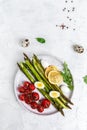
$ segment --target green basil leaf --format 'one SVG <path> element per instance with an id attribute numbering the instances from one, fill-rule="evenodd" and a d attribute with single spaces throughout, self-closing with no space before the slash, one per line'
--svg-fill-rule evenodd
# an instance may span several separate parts
<path id="1" fill-rule="evenodd" d="M 46 42 L 44 38 L 36 38 L 37 41 L 43 44 L 44 43 Z"/>
<path id="2" fill-rule="evenodd" d="M 84 82 L 87 84 L 87 75 L 83 77 Z"/>

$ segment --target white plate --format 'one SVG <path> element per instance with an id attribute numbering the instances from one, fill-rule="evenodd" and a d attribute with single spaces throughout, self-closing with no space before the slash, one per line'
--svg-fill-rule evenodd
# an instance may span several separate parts
<path id="1" fill-rule="evenodd" d="M 22 106 L 26 109 L 36 114 L 44 115 L 48 115 L 53 114 L 57 112 L 58 112 L 54 107 L 54 105 L 53 107 L 51 104 L 49 108 L 44 110 L 44 112 L 40 113 L 35 109 L 34 111 L 29 105 L 28 105 L 24 102 L 19 100 L 18 96 L 19 94 L 18 90 L 17 89 L 20 84 L 24 81 L 29 81 L 27 77 L 19 70 L 18 71 L 16 74 L 14 82 L 14 89 L 16 97 L 21 106 Z M 43 67 L 47 67 L 49 65 L 54 65 L 57 66 L 61 71 L 63 68 L 63 64 L 62 66 L 63 62 L 55 57 L 48 55 L 39 55 L 40 56 L 38 56 L 40 60 L 41 58 L 42 64 L 45 66 Z M 71 90 L 68 95 L 69 98 L 71 98 L 73 92 Z M 36 92 L 37 90 L 40 95 L 40 98 L 43 98 L 42 94 L 36 89 L 35 90 Z"/>

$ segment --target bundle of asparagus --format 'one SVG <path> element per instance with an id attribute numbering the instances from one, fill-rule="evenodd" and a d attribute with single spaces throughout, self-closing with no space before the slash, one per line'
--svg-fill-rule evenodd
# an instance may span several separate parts
<path id="1" fill-rule="evenodd" d="M 67 108 L 71 109 L 71 108 L 68 104 L 74 105 L 73 104 L 70 100 L 71 99 L 69 99 L 65 96 L 61 90 L 57 85 L 53 85 L 49 82 L 45 76 L 45 70 L 41 63 L 41 62 L 36 55 L 33 55 L 32 60 L 31 62 L 30 58 L 24 53 L 23 52 L 24 56 L 24 62 L 17 63 L 19 68 L 20 68 L 20 69 L 32 83 L 36 83 L 34 82 L 39 81 L 44 82 L 42 83 L 46 86 L 45 87 L 44 89 L 38 89 L 40 93 L 42 93 L 43 96 L 49 100 L 50 100 L 50 101 L 55 108 L 64 116 L 63 108 L 64 110 L 64 108 L 67 109 Z M 59 92 L 60 93 L 60 97 L 56 98 L 53 98 L 49 96 L 49 92 L 52 90 L 55 90 Z"/>

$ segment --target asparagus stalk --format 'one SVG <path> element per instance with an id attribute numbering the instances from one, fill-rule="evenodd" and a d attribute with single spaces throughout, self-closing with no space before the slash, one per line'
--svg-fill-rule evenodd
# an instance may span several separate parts
<path id="1" fill-rule="evenodd" d="M 21 64 L 17 63 L 18 66 L 21 71 L 26 75 L 29 80 L 33 83 L 36 81 L 29 71 L 27 71 L 27 70 L 23 63 L 19 63 Z M 50 100 L 54 107 L 59 111 L 60 111 L 63 116 L 64 116 L 64 112 L 63 111 L 58 105 L 59 104 L 56 104 L 53 100 L 44 90 L 40 89 L 38 89 L 42 94 L 42 95 L 48 99 L 49 100 Z"/>
<path id="2" fill-rule="evenodd" d="M 36 78 L 40 81 L 44 83 L 43 84 L 45 85 L 46 92 L 49 93 L 50 91 L 49 87 L 46 83 L 41 77 L 36 74 L 39 74 L 35 71 L 33 71 L 34 67 L 32 70 L 33 65 L 32 67 L 27 59 L 25 62 L 25 65 L 26 63 L 29 68 L 27 69 L 30 69 L 33 73 L 33 74 L 35 77 Z M 61 101 L 59 101 L 60 99 L 59 100 L 55 99 L 63 108 L 69 108 L 69 107 L 65 105 L 67 104 L 65 104 Z"/>
<path id="3" fill-rule="evenodd" d="M 45 90 L 48 94 L 49 93 L 49 89 L 47 88 L 45 83 L 38 74 L 39 73 L 34 73 L 36 72 L 32 71 L 32 67 L 31 70 L 28 65 L 25 63 L 23 63 L 23 64 L 28 71 L 31 72 L 31 73 L 34 77 L 36 80 L 37 81 L 38 80 L 42 82 L 43 82 L 43 83 L 45 86 Z M 35 74 L 36 74 L 36 75 L 35 76 Z"/>
<path id="4" fill-rule="evenodd" d="M 35 77 L 36 78 L 40 81 L 44 83 L 45 87 L 45 89 L 48 91 L 46 92 L 50 92 L 50 90 L 51 90 L 49 85 L 41 78 L 33 66 L 29 58 L 27 60 L 25 57 L 25 64 L 29 67 L 29 71 L 30 69 Z M 58 102 L 63 108 L 71 108 L 69 107 L 63 102 L 59 99 L 57 99 L 59 100 L 55 99 L 57 103 Z"/>
<path id="5" fill-rule="evenodd" d="M 55 89 L 55 86 L 54 88 L 52 84 L 50 84 L 50 83 L 45 76 L 45 75 L 41 70 L 40 68 L 42 67 L 41 64 L 38 63 L 35 55 L 34 55 L 32 59 L 33 66 L 34 66 L 36 70 L 40 75 L 46 83 L 47 84 L 48 84 L 53 91 Z M 61 95 L 60 98 L 64 103 L 68 103 L 67 102 Z M 43 68 L 42 69 L 44 72 Z M 58 89 L 57 90 L 58 92 Z"/>
<path id="6" fill-rule="evenodd" d="M 37 56 L 34 54 L 33 55 L 33 59 L 35 59 L 36 63 L 37 63 L 40 70 L 43 74 L 45 74 L 45 70 L 43 66 L 42 65 L 41 60 L 39 60 Z"/>
<path id="7" fill-rule="evenodd" d="M 41 71 L 40 74 L 45 80 L 48 84 L 49 82 L 49 85 L 51 85 L 48 80 L 48 83 L 47 80 L 45 76 L 45 71 L 40 61 L 36 55 L 34 53 L 33 58 L 33 64 L 37 71 L 41 70 L 39 71 Z M 52 85 L 55 90 L 59 91 L 62 97 L 61 98 L 62 101 L 66 103 L 67 102 L 73 105 L 73 104 L 63 93 L 60 88 L 56 85 Z M 25 56 L 27 55 L 25 54 L 24 54 Z"/>
<path id="8" fill-rule="evenodd" d="M 33 66 L 29 61 L 30 60 L 25 60 L 25 65 L 27 65 L 28 70 L 30 70 L 37 80 L 41 81 L 41 83 L 42 81 L 45 86 L 45 88 L 48 94 L 50 91 L 50 90 L 53 90 L 51 89 L 50 88 L 40 76 L 37 72 Z"/>
<path id="9" fill-rule="evenodd" d="M 29 72 L 22 63 L 19 64 L 18 62 L 17 64 L 20 69 L 26 76 L 33 84 L 35 81 L 34 77 L 30 74 L 32 73 L 29 73 Z"/>

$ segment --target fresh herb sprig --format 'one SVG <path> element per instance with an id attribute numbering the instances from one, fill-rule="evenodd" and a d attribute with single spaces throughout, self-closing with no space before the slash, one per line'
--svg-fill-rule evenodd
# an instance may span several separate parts
<path id="1" fill-rule="evenodd" d="M 65 61 L 63 65 L 64 69 L 63 67 L 63 72 L 61 72 L 63 77 L 64 82 L 67 83 L 69 89 L 72 91 L 74 88 L 72 75 L 69 69 L 67 64 L 66 63 Z"/>

